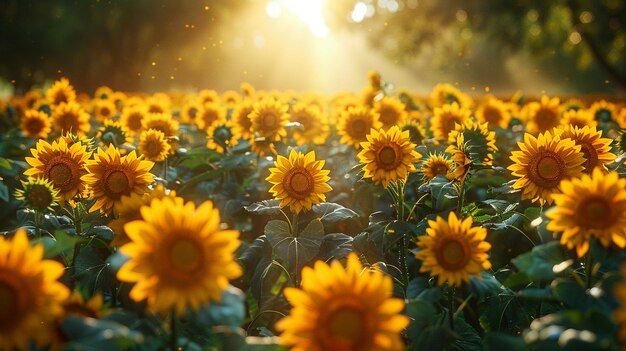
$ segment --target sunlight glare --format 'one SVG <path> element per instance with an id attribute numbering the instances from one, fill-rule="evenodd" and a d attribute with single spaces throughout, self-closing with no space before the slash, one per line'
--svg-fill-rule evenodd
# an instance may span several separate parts
<path id="1" fill-rule="evenodd" d="M 301 21 L 306 24 L 314 35 L 318 37 L 325 37 L 330 33 L 323 15 L 323 0 L 282 0 L 281 4 L 285 7 Z M 277 18 L 280 14 L 281 5 L 279 5 L 277 0 L 273 0 L 267 4 L 266 11 L 270 17 Z M 270 5 L 272 7 L 272 11 L 270 14 Z"/>

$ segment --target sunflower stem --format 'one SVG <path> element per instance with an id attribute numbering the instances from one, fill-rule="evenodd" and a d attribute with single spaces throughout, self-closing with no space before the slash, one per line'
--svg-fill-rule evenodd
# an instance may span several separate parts
<path id="1" fill-rule="evenodd" d="M 298 213 L 296 212 L 292 212 L 292 234 L 294 238 L 297 238 L 299 233 L 298 232 L 299 228 L 298 227 Z M 293 280 L 296 288 L 300 288 L 300 280 L 299 271 L 300 267 L 295 267 L 294 278 Z"/>
<path id="2" fill-rule="evenodd" d="M 177 350 L 177 329 L 176 312 L 174 308 L 173 307 L 171 314 L 170 326 L 171 330 L 171 341 L 170 339 L 171 347 L 172 351 L 173 351 Z"/>
<path id="3" fill-rule="evenodd" d="M 592 285 L 593 271 L 593 258 L 591 250 L 589 250 L 586 256 L 585 264 L 586 280 L 586 287 L 587 289 L 591 289 Z"/>
<path id="4" fill-rule="evenodd" d="M 464 180 L 461 180 L 460 183 L 458 191 L 458 199 L 457 212 L 459 216 L 459 218 L 463 218 L 462 209 L 463 209 L 465 193 L 464 182 L 465 184 Z"/>
<path id="5" fill-rule="evenodd" d="M 41 238 L 41 213 L 39 210 L 35 210 L 34 219 L 34 221 L 36 233 L 37 238 Z"/>
<path id="6" fill-rule="evenodd" d="M 455 296 L 455 287 L 451 285 L 449 292 L 449 302 L 448 300 L 449 306 L 448 305 L 449 310 L 448 312 L 449 316 L 449 326 L 452 331 L 454 331 L 454 326 Z"/>
<path id="7" fill-rule="evenodd" d="M 162 177 L 165 182 L 167 182 L 167 178 L 168 164 L 168 158 L 166 157 L 163 161 L 163 175 Z"/>

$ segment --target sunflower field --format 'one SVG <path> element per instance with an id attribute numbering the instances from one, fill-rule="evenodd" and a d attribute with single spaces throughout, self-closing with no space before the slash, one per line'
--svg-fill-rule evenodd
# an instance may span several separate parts
<path id="1" fill-rule="evenodd" d="M 45 89 L 35 89 L 0 102 L 0 350 L 339 350 L 621 350 L 626 340 L 626 174 L 625 104 L 600 98 L 467 95 L 451 84 L 438 84 L 428 96 L 395 88 L 373 70 L 363 91 L 324 96 L 312 92 L 264 91 L 242 82 L 238 91 L 127 93 L 100 86 L 93 95 L 77 92 L 65 77 Z"/>

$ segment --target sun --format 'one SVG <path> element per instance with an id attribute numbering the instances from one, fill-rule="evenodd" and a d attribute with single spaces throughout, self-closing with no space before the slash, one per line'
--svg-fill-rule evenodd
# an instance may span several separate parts
<path id="1" fill-rule="evenodd" d="M 266 12 L 269 17 L 278 18 L 282 15 L 283 9 L 287 9 L 288 13 L 294 16 L 300 21 L 307 25 L 312 34 L 320 38 L 327 37 L 330 33 L 330 32 L 323 15 L 324 5 L 324 0 L 272 0 L 267 3 L 266 8 Z"/>

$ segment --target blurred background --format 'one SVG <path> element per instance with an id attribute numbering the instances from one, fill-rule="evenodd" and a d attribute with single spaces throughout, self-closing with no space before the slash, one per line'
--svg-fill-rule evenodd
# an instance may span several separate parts
<path id="1" fill-rule="evenodd" d="M 237 89 L 243 80 L 260 89 L 316 90 L 325 93 L 359 89 L 366 84 L 368 70 L 375 70 L 396 86 L 427 93 L 435 83 L 449 82 L 466 92 L 508 94 L 520 90 L 530 94 L 599 94 L 623 96 L 626 86 L 626 2 L 621 0 L 566 0 L 540 1 L 506 0 L 257 0 L 220 1 L 215 0 L 0 0 L 0 80 L 6 89 L 21 93 L 32 86 L 44 85 L 62 76 L 68 77 L 79 91 L 92 92 L 100 85 L 126 91 L 187 90 L 209 88 L 220 90 Z"/>

